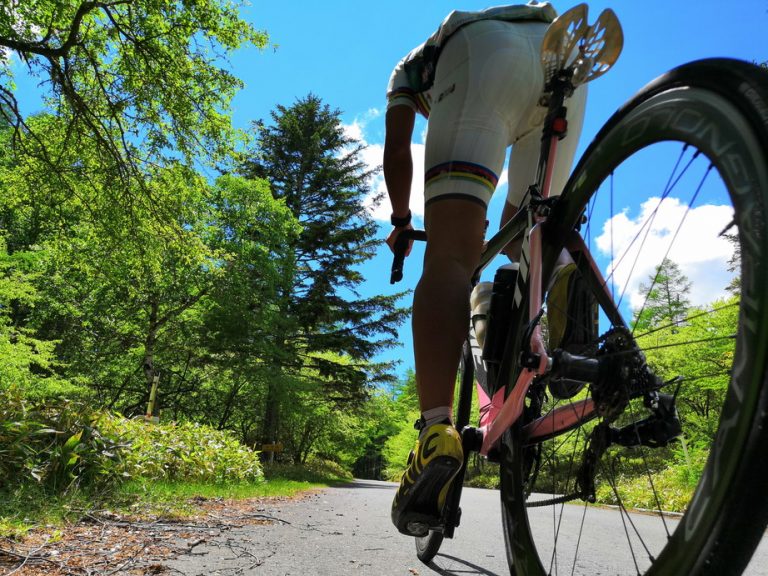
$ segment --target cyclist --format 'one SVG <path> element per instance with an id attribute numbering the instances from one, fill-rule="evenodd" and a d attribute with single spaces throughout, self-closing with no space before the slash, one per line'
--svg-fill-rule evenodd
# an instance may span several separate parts
<path id="1" fill-rule="evenodd" d="M 451 422 L 454 384 L 469 316 L 469 285 L 483 246 L 487 205 L 495 190 L 508 146 L 514 146 L 509 163 L 509 192 L 502 218 L 502 224 L 523 204 L 527 186 L 534 181 L 540 145 L 540 128 L 547 110 L 538 104 L 544 81 L 538 53 L 544 34 L 556 14 L 551 4 L 531 2 L 527 5 L 497 7 L 478 12 L 451 12 L 435 33 L 396 65 L 388 85 L 384 158 L 384 174 L 392 209 L 392 230 L 386 241 L 392 249 L 399 232 L 411 228 L 410 191 L 413 167 L 410 147 L 416 112 L 428 117 L 425 165 L 425 226 L 428 237 L 422 275 L 415 291 L 413 306 L 414 353 L 421 418 L 417 423 L 420 433 L 392 506 L 392 521 L 401 533 L 419 537 L 440 524 L 441 511 L 451 482 L 461 466 L 463 458 L 460 437 Z M 568 135 L 561 144 L 552 189 L 560 191 L 568 174 L 580 132 L 586 94 L 582 86 L 567 102 L 570 122 Z M 507 255 L 517 259 L 520 246 L 508 248 Z"/>

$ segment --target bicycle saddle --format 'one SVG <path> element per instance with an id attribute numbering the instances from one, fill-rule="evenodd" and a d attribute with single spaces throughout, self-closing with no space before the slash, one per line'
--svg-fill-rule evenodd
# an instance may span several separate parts
<path id="1" fill-rule="evenodd" d="M 617 17 L 612 9 L 604 9 L 593 25 L 588 25 L 588 6 L 582 3 L 565 12 L 554 21 L 545 35 L 541 49 L 541 60 L 544 72 L 545 87 L 563 70 L 572 69 L 573 73 L 571 80 L 574 87 L 590 81 L 608 71 L 619 57 L 623 46 L 623 32 Z"/>

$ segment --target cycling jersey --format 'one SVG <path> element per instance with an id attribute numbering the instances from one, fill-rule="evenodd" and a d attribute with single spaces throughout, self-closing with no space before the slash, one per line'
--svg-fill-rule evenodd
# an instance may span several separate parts
<path id="1" fill-rule="evenodd" d="M 550 3 L 539 3 L 534 0 L 526 5 L 514 5 L 494 7 L 479 11 L 452 11 L 445 19 L 438 29 L 422 44 L 413 50 L 399 62 L 392 74 L 388 91 L 388 107 L 394 103 L 409 105 L 427 118 L 429 112 L 429 88 L 433 85 L 436 66 L 440 51 L 450 37 L 463 26 L 483 20 L 514 21 L 537 21 L 551 23 L 558 15 Z"/>

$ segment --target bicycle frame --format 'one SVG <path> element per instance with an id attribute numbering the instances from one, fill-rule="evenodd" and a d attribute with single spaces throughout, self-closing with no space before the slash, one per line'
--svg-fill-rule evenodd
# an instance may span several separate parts
<path id="1" fill-rule="evenodd" d="M 558 142 L 567 132 L 566 110 L 563 104 L 566 94 L 574 89 L 567 74 L 554 79 L 548 114 L 546 118 L 536 182 L 529 190 L 529 201 L 526 208 L 521 208 L 516 215 L 489 243 L 475 274 L 476 279 L 495 255 L 490 250 L 502 250 L 510 241 L 519 236 L 523 218 L 516 217 L 524 214 L 523 240 L 514 295 L 514 309 L 522 307 L 524 286 L 528 285 L 528 319 L 530 330 L 529 342 L 523 343 L 531 353 L 532 364 L 520 370 L 515 382 L 508 382 L 498 388 L 491 400 L 480 422 L 483 440 L 480 452 L 485 457 L 496 446 L 502 434 L 514 424 L 522 413 L 526 394 L 535 376 L 548 373 L 552 363 L 545 348 L 538 320 L 541 316 L 543 285 L 541 228 L 546 221 L 547 211 L 543 210 L 550 196 L 552 175 L 557 155 Z M 544 423 L 529 430 L 533 434 L 542 429 L 549 436 L 573 427 L 589 414 L 594 414 L 594 404 L 590 401 L 575 411 L 565 410 L 546 419 Z M 518 371 L 509 369 L 510 377 Z"/>

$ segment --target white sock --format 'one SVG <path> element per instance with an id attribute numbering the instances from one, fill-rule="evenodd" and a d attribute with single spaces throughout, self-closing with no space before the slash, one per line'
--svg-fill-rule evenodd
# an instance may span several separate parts
<path id="1" fill-rule="evenodd" d="M 449 406 L 441 406 L 426 411 L 422 413 L 422 417 L 425 423 L 425 424 L 421 431 L 422 435 L 428 427 L 434 424 L 440 423 L 446 420 L 452 421 L 452 408 Z"/>

